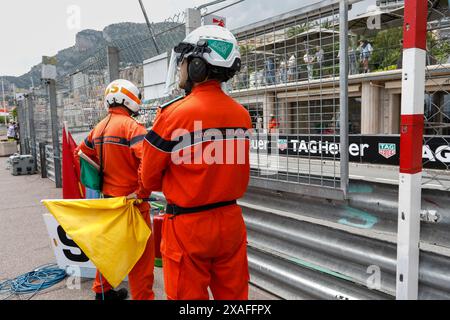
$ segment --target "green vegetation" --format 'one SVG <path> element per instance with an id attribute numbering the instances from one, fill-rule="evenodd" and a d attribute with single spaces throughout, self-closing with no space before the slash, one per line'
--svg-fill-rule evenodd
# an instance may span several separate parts
<path id="1" fill-rule="evenodd" d="M 0 125 L 4 125 L 5 124 L 5 116 L 0 116 Z M 6 120 L 8 123 L 10 119 L 9 118 L 9 117 L 6 117 L 7 118 Z"/>
<path id="2" fill-rule="evenodd" d="M 450 42 L 441 40 L 436 33 L 430 32 L 427 35 L 427 49 L 433 61 L 430 62 L 435 63 L 446 63 L 448 59 L 450 56 Z"/>
<path id="3" fill-rule="evenodd" d="M 381 31 L 374 37 L 368 40 L 372 43 L 374 50 L 372 54 L 370 62 L 373 67 L 374 71 L 385 71 L 397 69 L 397 63 L 400 59 L 402 54 L 402 46 L 401 41 L 403 38 L 403 31 L 402 26 Z M 427 63 L 432 64 L 445 63 L 450 56 L 450 42 L 442 40 L 436 32 L 429 32 L 427 35 L 427 47 L 429 59 Z"/>
<path id="4" fill-rule="evenodd" d="M 401 41 L 403 38 L 403 31 L 402 27 L 399 27 L 381 31 L 372 39 L 370 39 L 374 50 L 372 54 L 370 63 L 373 65 L 373 69 L 377 71 L 385 71 L 389 70 L 396 69 L 397 64 L 402 54 L 402 48 Z"/>

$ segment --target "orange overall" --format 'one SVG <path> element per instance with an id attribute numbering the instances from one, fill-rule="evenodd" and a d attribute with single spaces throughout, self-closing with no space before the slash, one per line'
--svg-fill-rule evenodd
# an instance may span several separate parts
<path id="1" fill-rule="evenodd" d="M 133 193 L 137 194 L 138 198 L 148 198 L 150 193 L 142 185 L 139 174 L 141 165 L 143 140 L 147 132 L 145 128 L 130 117 L 126 108 L 118 107 L 110 109 L 110 114 L 93 129 L 85 141 L 80 144 L 79 149 L 88 156 L 99 164 L 99 150 L 103 149 L 102 161 L 104 166 L 103 189 L 103 194 L 112 197 L 128 196 Z M 145 300 L 154 299 L 153 285 L 154 277 L 153 273 L 154 263 L 154 240 L 152 235 L 141 258 L 128 275 L 132 299 Z M 107 292 L 113 288 L 98 272 L 92 288 L 95 293 Z M 150 207 L 148 203 L 144 203 L 139 206 L 139 209 L 151 229 L 150 214 Z"/>
<path id="2" fill-rule="evenodd" d="M 143 146 L 142 183 L 146 189 L 154 191 L 163 191 L 169 205 L 191 210 L 189 214 L 166 214 L 163 224 L 161 250 L 163 261 L 165 289 L 168 299 L 185 300 L 191 299 L 200 300 L 209 300 L 208 286 L 216 300 L 248 300 L 248 285 L 249 277 L 247 255 L 247 235 L 241 209 L 235 202 L 245 194 L 249 180 L 249 142 L 248 131 L 251 127 L 251 119 L 247 110 L 224 93 L 218 81 L 209 81 L 196 86 L 188 97 L 162 108 L 154 126 L 147 136 Z"/>

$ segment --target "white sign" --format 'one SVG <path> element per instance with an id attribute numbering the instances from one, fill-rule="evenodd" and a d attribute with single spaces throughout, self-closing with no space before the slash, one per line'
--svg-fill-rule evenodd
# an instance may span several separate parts
<path id="1" fill-rule="evenodd" d="M 55 80 L 57 76 L 56 67 L 55 65 L 42 65 L 42 79 L 44 79 Z"/>
<path id="2" fill-rule="evenodd" d="M 208 15 L 204 17 L 204 25 L 217 25 L 222 27 L 226 27 L 226 18 L 224 17 L 219 16 L 215 15 Z"/>
<path id="3" fill-rule="evenodd" d="M 96 269 L 93 264 L 77 245 L 66 233 L 51 214 L 44 214 L 43 217 L 46 224 L 52 245 L 52 246 L 59 268 L 64 269 L 76 267 L 80 268 L 80 276 L 83 278 L 95 278 L 96 273 Z"/>
<path id="4" fill-rule="evenodd" d="M 56 80 L 57 75 L 56 64 L 57 66 L 57 61 L 55 57 L 51 57 L 43 56 L 42 71 L 41 79 L 52 80 Z"/>
<path id="5" fill-rule="evenodd" d="M 160 55 L 152 58 L 148 60 L 144 61 L 144 96 L 145 100 L 150 100 L 162 98 L 166 95 L 165 92 L 166 79 L 168 71 L 168 53 L 164 53 Z"/>

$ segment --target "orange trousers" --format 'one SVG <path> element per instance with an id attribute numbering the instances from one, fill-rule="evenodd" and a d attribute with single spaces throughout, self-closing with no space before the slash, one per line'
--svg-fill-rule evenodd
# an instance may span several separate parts
<path id="1" fill-rule="evenodd" d="M 154 280 L 154 260 L 155 258 L 154 241 L 153 233 L 147 243 L 146 248 L 142 256 L 131 271 L 128 276 L 129 287 L 131 292 L 131 296 L 133 300 L 154 300 L 153 284 Z M 103 292 L 106 292 L 112 289 L 112 286 L 108 283 L 104 277 L 100 277 L 100 273 L 97 271 L 96 277 L 93 284 L 92 290 L 96 293 L 102 293 L 102 283 L 103 285 Z M 139 209 L 151 230 L 150 211 L 150 207 L 148 203 L 144 203 L 139 206 Z"/>
<path id="2" fill-rule="evenodd" d="M 187 214 L 174 217 L 170 215 L 165 216 L 163 224 L 161 248 L 166 296 L 170 300 L 209 300 L 208 286 L 215 300 L 248 300 L 249 276 L 247 254 L 247 233 L 240 206 L 234 205 L 194 214 Z"/>

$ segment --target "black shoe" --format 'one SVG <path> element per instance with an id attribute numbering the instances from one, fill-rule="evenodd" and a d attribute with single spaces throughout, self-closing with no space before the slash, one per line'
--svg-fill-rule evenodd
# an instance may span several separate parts
<path id="1" fill-rule="evenodd" d="M 97 293 L 95 299 L 96 300 L 126 300 L 128 296 L 128 290 L 123 288 L 118 290 L 117 291 L 113 290 L 108 291 L 103 294 L 101 293 Z"/>

